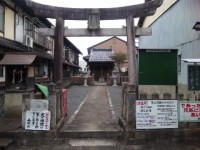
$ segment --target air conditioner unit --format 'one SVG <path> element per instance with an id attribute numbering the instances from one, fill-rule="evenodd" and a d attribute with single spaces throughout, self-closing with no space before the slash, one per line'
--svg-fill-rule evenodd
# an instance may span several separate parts
<path id="1" fill-rule="evenodd" d="M 25 35 L 25 45 L 29 47 L 33 48 L 33 38 L 27 35 Z"/>

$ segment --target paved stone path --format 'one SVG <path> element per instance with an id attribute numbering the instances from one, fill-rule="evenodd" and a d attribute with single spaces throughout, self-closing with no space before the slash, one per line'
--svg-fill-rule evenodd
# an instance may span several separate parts
<path id="1" fill-rule="evenodd" d="M 68 114 L 67 118 L 70 119 L 71 117 L 77 109 L 78 107 L 81 103 L 91 91 L 94 87 L 95 86 L 86 86 L 88 87 L 80 86 L 74 86 L 76 85 L 72 86 L 68 89 L 67 88 L 68 93 L 67 102 L 68 100 L 67 104 Z M 110 99 L 111 97 L 112 102 L 116 117 L 118 119 L 120 115 L 121 107 L 121 99 L 122 87 L 120 86 L 106 86 L 107 89 L 110 94 Z"/>
<path id="2" fill-rule="evenodd" d="M 112 132 L 112 133 L 117 132 L 121 130 L 118 124 L 116 119 L 112 116 L 113 114 L 112 109 L 113 111 L 112 105 L 113 104 L 109 103 L 107 91 L 107 86 L 93 86 L 89 94 L 86 98 L 77 112 L 75 112 L 75 116 L 72 116 L 72 119 L 70 119 L 61 131 L 63 132 L 67 132 L 66 135 L 70 136 L 70 132 L 75 132 L 76 130 L 76 133 L 83 132 L 87 132 L 86 134 L 88 134 L 88 132 Z M 78 134 L 79 136 L 83 137 L 86 135 L 82 135 Z M 103 134 L 105 135 L 103 136 L 109 136 L 107 135 Z"/>

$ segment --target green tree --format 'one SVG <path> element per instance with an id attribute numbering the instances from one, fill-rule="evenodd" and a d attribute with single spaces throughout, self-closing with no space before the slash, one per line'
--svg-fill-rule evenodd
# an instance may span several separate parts
<path id="1" fill-rule="evenodd" d="M 115 64 L 118 69 L 120 74 L 121 74 L 121 67 L 123 63 L 125 63 L 126 58 L 127 60 L 127 55 L 125 53 L 119 52 L 114 53 L 112 56 L 109 57 L 115 62 Z"/>

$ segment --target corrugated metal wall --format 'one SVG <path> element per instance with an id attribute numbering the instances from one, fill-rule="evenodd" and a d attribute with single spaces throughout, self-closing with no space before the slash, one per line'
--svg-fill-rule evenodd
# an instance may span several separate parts
<path id="1" fill-rule="evenodd" d="M 140 37 L 139 49 L 140 48 L 164 48 L 177 49 L 179 50 L 178 54 L 181 54 L 181 59 L 188 58 L 200 58 L 200 31 L 196 31 L 192 29 L 194 25 L 197 21 L 200 21 L 200 0 L 179 0 L 159 18 L 151 25 L 152 29 L 152 36 L 146 37 Z M 182 61 L 181 64 L 181 72 L 178 73 L 178 82 L 182 84 L 187 84 L 187 64 Z"/>

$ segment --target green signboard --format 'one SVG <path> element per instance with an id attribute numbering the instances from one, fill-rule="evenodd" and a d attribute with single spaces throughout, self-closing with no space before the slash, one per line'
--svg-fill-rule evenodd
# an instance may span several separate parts
<path id="1" fill-rule="evenodd" d="M 139 85 L 177 85 L 177 50 L 165 49 L 149 49 L 151 50 L 145 49 L 140 49 L 139 52 Z"/>
<path id="2" fill-rule="evenodd" d="M 200 90 L 200 66 L 196 65 L 189 65 L 188 68 L 188 89 L 191 91 Z"/>

